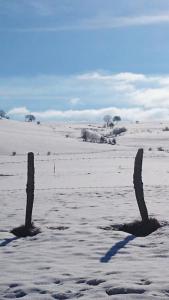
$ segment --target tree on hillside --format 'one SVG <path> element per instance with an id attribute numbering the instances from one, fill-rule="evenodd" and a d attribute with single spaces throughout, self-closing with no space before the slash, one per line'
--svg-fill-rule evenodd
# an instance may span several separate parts
<path id="1" fill-rule="evenodd" d="M 9 117 L 4 110 L 0 109 L 0 119 L 4 118 L 9 119 Z"/>
<path id="2" fill-rule="evenodd" d="M 103 119 L 106 123 L 107 128 L 108 127 L 112 120 L 112 117 L 109 115 L 105 115 Z"/>
<path id="3" fill-rule="evenodd" d="M 25 116 L 25 121 L 30 122 L 37 120 L 36 119 L 34 115 L 30 114 L 29 114 Z"/>
<path id="4" fill-rule="evenodd" d="M 113 122 L 119 123 L 117 122 L 121 121 L 121 117 L 119 116 L 114 116 L 113 118 Z"/>

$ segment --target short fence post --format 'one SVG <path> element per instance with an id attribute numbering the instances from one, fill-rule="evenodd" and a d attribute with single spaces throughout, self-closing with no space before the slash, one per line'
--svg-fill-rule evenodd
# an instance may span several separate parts
<path id="1" fill-rule="evenodd" d="M 144 149 L 140 148 L 137 153 L 135 159 L 134 172 L 133 176 L 133 180 L 135 192 L 136 197 L 142 220 L 144 222 L 148 222 L 149 218 L 148 216 L 148 212 L 144 199 L 144 194 L 142 178 L 142 168 L 143 154 L 143 150 Z"/>
<path id="2" fill-rule="evenodd" d="M 54 176 L 55 174 L 56 169 L 55 166 L 55 161 L 54 163 Z"/>

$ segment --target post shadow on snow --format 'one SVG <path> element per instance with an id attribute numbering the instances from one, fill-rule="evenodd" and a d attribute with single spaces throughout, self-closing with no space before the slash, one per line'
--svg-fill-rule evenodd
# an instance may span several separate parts
<path id="1" fill-rule="evenodd" d="M 3 238 L 2 243 L 0 239 L 0 247 L 2 247 L 6 246 L 12 242 L 18 239 L 18 237 L 14 237 L 10 238 L 4 239 Z"/>
<path id="2" fill-rule="evenodd" d="M 101 256 L 100 262 L 105 263 L 109 262 L 111 258 L 117 254 L 121 249 L 125 247 L 128 243 L 136 238 L 137 237 L 133 235 L 129 235 L 122 240 L 118 242 L 109 249 L 106 254 L 102 257 Z"/>

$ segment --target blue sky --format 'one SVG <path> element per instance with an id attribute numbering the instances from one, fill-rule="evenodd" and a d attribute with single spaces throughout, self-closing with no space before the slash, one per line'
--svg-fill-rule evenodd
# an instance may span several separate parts
<path id="1" fill-rule="evenodd" d="M 23 0 L 0 0 L 0 107 L 9 113 L 12 118 L 23 119 L 25 114 L 30 112 L 35 114 L 39 119 L 72 120 L 100 120 L 105 113 L 120 114 L 124 118 L 135 119 L 168 118 L 169 100 L 168 101 L 169 89 L 168 85 L 169 81 L 169 0 L 163 0 L 103 0 Z"/>

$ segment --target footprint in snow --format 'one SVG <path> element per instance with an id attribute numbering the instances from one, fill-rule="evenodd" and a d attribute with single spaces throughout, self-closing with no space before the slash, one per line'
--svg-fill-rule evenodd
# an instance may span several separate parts
<path id="1" fill-rule="evenodd" d="M 110 296 L 120 294 L 142 294 L 146 291 L 144 289 L 140 289 L 128 288 L 110 288 L 106 290 L 106 293 Z"/>
<path id="2" fill-rule="evenodd" d="M 65 226 L 48 226 L 48 229 L 53 230 L 66 230 L 70 228 L 66 226 Z"/>
<path id="3" fill-rule="evenodd" d="M 9 286 L 9 288 L 15 288 L 19 286 L 21 284 L 15 283 L 11 283 Z"/>
<path id="4" fill-rule="evenodd" d="M 152 282 L 148 280 L 144 279 L 141 279 L 140 282 L 139 282 L 136 284 L 143 285 L 150 285 Z"/>
<path id="5" fill-rule="evenodd" d="M 59 294 L 54 294 L 51 296 L 55 299 L 62 300 L 69 299 L 69 296 L 63 293 L 57 293 Z"/>
<path id="6" fill-rule="evenodd" d="M 69 292 L 67 293 L 60 293 L 54 294 L 51 296 L 55 299 L 60 300 L 72 299 L 76 299 L 82 297 L 83 295 L 82 293 L 78 293 L 74 294 L 74 293 Z"/>
<path id="7" fill-rule="evenodd" d="M 86 282 L 87 284 L 92 286 L 96 286 L 104 282 L 105 282 L 105 280 L 99 279 L 93 279 L 89 280 Z"/>
<path id="8" fill-rule="evenodd" d="M 10 299 L 17 298 L 21 298 L 27 295 L 23 290 L 19 289 L 17 290 L 15 290 L 14 293 L 9 293 L 4 297 Z"/>
<path id="9" fill-rule="evenodd" d="M 46 290 L 35 287 L 36 288 L 33 288 L 29 291 L 32 293 L 43 294 L 41 295 L 46 294 L 47 294 L 47 291 Z"/>
<path id="10" fill-rule="evenodd" d="M 56 279 L 52 282 L 55 284 L 60 284 L 62 282 L 58 279 Z"/>
<path id="11" fill-rule="evenodd" d="M 84 278 L 80 279 L 75 283 L 77 284 L 81 284 L 86 283 L 86 279 L 82 279 Z"/>

